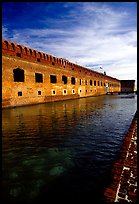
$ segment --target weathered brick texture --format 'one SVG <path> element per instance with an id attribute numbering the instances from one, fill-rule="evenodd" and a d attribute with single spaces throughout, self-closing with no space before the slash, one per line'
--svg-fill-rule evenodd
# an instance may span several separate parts
<path id="1" fill-rule="evenodd" d="M 65 100 L 75 98 L 94 96 L 102 95 L 106 94 L 106 84 L 108 84 L 108 92 L 119 92 L 121 88 L 120 80 L 89 69 L 79 65 L 72 63 L 65 59 L 55 57 L 51 55 L 40 52 L 24 46 L 19 45 L 3 39 L 2 42 L 2 108 L 41 103 L 60 100 Z M 51 75 L 56 76 L 56 82 L 51 81 Z M 23 76 L 21 78 L 18 74 L 23 72 Z M 62 79 L 63 75 L 67 80 L 64 82 Z M 75 83 L 70 82 L 73 76 Z M 15 79 L 17 78 L 16 74 L 21 79 Z"/>

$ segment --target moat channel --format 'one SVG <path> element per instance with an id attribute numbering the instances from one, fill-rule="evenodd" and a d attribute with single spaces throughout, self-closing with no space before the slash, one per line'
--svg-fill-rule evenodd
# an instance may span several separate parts
<path id="1" fill-rule="evenodd" d="M 110 173 L 112 165 L 118 155 L 124 136 L 128 129 L 135 113 L 137 109 L 137 96 L 123 95 L 105 95 L 107 96 L 91 97 L 36 105 L 6 109 L 2 110 L 2 187 L 3 189 L 2 194 L 4 203 L 9 202 L 18 203 L 22 201 L 22 203 L 40 201 L 42 198 L 45 202 L 49 199 L 55 199 L 59 201 L 63 199 L 72 200 L 76 199 L 80 200 L 87 197 L 92 200 L 102 201 L 103 190 L 108 183 L 110 178 Z"/>

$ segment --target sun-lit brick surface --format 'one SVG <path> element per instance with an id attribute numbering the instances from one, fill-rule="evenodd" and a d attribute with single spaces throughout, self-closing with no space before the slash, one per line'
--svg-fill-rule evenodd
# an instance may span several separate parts
<path id="1" fill-rule="evenodd" d="M 114 165 L 112 169 L 113 178 L 112 182 L 109 187 L 107 187 L 104 193 L 105 200 L 108 202 L 136 202 L 137 200 L 137 113 L 136 113 L 133 119 L 130 127 L 124 139 L 122 147 L 119 156 L 118 160 L 114 163 Z"/>
<path id="2" fill-rule="evenodd" d="M 76 64 L 62 58 L 60 58 L 44 53 L 32 49 L 3 39 L 2 42 L 2 106 L 3 108 L 20 106 L 25 105 L 43 103 L 64 100 L 86 97 L 95 96 L 106 95 L 106 92 L 120 92 L 121 88 L 121 82 L 117 79 L 107 75 L 87 68 Z M 40 78 L 36 80 L 36 76 Z M 54 76 L 53 80 L 50 79 Z M 65 77 L 66 81 L 62 78 Z M 53 81 L 55 77 L 56 81 Z"/>

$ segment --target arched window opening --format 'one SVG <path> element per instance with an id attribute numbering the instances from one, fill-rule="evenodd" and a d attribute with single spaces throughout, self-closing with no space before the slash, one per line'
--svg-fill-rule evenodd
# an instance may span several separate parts
<path id="1" fill-rule="evenodd" d="M 35 73 L 35 82 L 42 83 L 43 81 L 43 75 L 39 73 Z"/>
<path id="2" fill-rule="evenodd" d="M 33 50 L 29 49 L 30 55 L 32 55 L 32 51 Z"/>
<path id="3" fill-rule="evenodd" d="M 13 52 L 15 50 L 15 46 L 12 42 L 11 44 Z"/>
<path id="4" fill-rule="evenodd" d="M 66 84 L 67 84 L 67 77 L 63 75 L 62 78 L 63 83 Z"/>
<path id="5" fill-rule="evenodd" d="M 42 56 L 40 52 L 39 52 L 38 52 L 40 59 Z"/>
<path id="6" fill-rule="evenodd" d="M 75 78 L 73 76 L 71 79 L 71 84 L 75 84 Z"/>
<path id="7" fill-rule="evenodd" d="M 3 42 L 6 44 L 6 48 L 8 48 L 8 42 L 6 41 Z"/>
<path id="8" fill-rule="evenodd" d="M 20 53 L 22 53 L 22 47 L 19 45 L 17 45 L 18 49 L 19 47 Z"/>
<path id="9" fill-rule="evenodd" d="M 87 80 L 85 80 L 85 85 L 87 85 Z"/>
<path id="10" fill-rule="evenodd" d="M 14 82 L 24 82 L 24 70 L 23 70 L 19 68 L 15 69 L 13 71 L 14 78 Z"/>
<path id="11" fill-rule="evenodd" d="M 34 49 L 34 55 L 36 58 L 36 51 Z"/>
<path id="12" fill-rule="evenodd" d="M 90 80 L 90 84 L 92 87 L 92 80 Z"/>
<path id="13" fill-rule="evenodd" d="M 96 79 L 94 82 L 94 86 L 96 86 Z"/>
<path id="14" fill-rule="evenodd" d="M 56 83 L 57 81 L 57 79 L 55 75 L 50 75 L 50 83 Z"/>
<path id="15" fill-rule="evenodd" d="M 27 48 L 26 47 L 24 48 L 26 55 L 27 53 Z"/>

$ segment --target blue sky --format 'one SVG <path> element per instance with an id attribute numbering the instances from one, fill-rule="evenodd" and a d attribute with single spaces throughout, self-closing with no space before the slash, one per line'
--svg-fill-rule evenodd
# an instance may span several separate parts
<path id="1" fill-rule="evenodd" d="M 89 68 L 99 72 L 106 71 L 107 75 L 113 76 L 118 79 L 133 79 L 137 80 L 137 2 L 2 2 L 2 37 L 13 42 L 44 52 L 51 55 L 64 58 L 72 62 Z M 100 71 L 100 66 L 103 68 Z"/>

